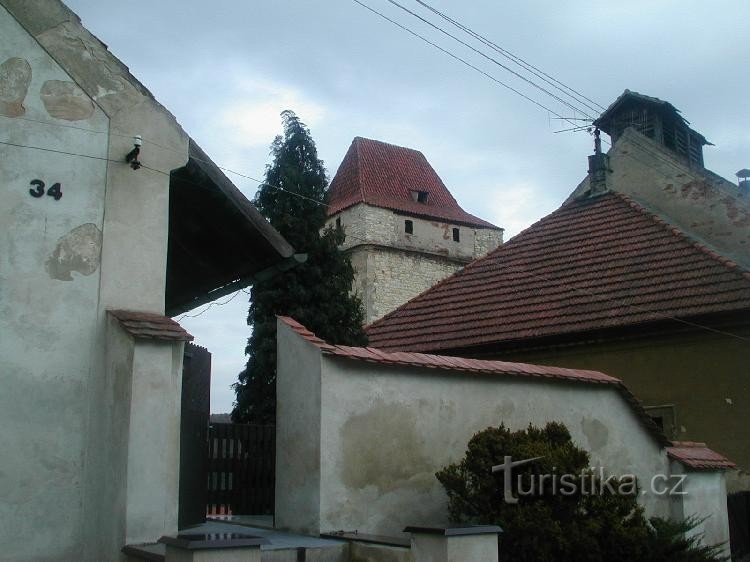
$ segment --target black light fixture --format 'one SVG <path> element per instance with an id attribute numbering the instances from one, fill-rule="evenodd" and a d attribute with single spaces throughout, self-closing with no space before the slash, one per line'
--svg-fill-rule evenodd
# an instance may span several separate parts
<path id="1" fill-rule="evenodd" d="M 140 152 L 140 148 L 142 145 L 142 137 L 139 135 L 135 135 L 133 139 L 134 148 L 126 155 L 126 162 L 128 162 L 133 170 L 137 170 L 141 167 L 141 163 L 138 159 Z"/>

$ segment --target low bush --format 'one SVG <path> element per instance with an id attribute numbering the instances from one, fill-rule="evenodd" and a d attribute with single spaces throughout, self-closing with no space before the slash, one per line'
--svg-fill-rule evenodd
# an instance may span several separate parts
<path id="1" fill-rule="evenodd" d="M 695 519 L 673 522 L 657 518 L 646 519 L 643 509 L 637 502 L 637 483 L 623 478 L 603 478 L 589 469 L 589 454 L 574 444 L 566 427 L 559 423 L 548 423 L 543 429 L 531 426 L 521 431 L 511 431 L 503 425 L 483 430 L 471 438 L 464 458 L 435 474 L 447 492 L 449 513 L 452 520 L 460 524 L 495 524 L 504 528 L 500 540 L 500 559 L 521 562 L 712 562 L 722 560 L 721 548 L 702 545 L 699 536 L 690 536 L 690 532 L 701 522 Z M 506 470 L 493 472 L 493 466 L 504 464 L 505 456 L 514 460 L 537 459 L 512 468 L 512 478 L 506 479 Z M 561 481 L 562 475 L 577 475 L 576 480 Z M 505 484 L 510 484 L 510 503 L 508 501 Z"/>

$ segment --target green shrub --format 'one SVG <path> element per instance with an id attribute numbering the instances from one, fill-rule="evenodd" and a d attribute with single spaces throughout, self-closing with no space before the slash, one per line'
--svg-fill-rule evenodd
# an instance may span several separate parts
<path id="1" fill-rule="evenodd" d="M 603 486 L 601 476 L 590 471 L 588 453 L 574 444 L 566 427 L 559 423 L 549 423 L 543 428 L 529 426 L 526 430 L 512 432 L 503 425 L 481 431 L 471 438 L 464 458 L 458 463 L 447 466 L 435 475 L 447 491 L 449 514 L 454 522 L 462 524 L 497 524 L 503 528 L 500 543 L 500 559 L 518 562 L 665 562 L 705 562 L 722 560 L 720 548 L 701 545 L 700 537 L 686 538 L 688 532 L 701 522 L 693 519 L 675 523 L 656 518 L 647 520 L 636 500 L 638 493 L 635 483 L 622 478 L 609 481 L 614 492 Z M 504 472 L 491 472 L 494 465 L 502 464 L 505 455 L 517 460 L 541 457 L 534 462 L 513 468 L 510 485 L 517 504 L 504 501 Z M 584 475 L 584 487 L 578 480 L 575 493 L 562 494 L 559 487 L 554 491 L 551 477 L 537 486 L 533 494 L 527 493 L 543 474 Z M 604 493 L 584 493 L 593 489 Z"/>

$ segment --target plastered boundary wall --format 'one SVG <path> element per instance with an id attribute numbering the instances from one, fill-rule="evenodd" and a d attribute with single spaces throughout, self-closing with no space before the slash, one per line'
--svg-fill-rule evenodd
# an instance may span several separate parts
<path id="1" fill-rule="evenodd" d="M 477 431 L 504 423 L 513 430 L 557 420 L 566 424 L 575 442 L 590 452 L 592 464 L 615 474 L 635 474 L 641 484 L 650 482 L 654 474 L 671 474 L 665 451 L 647 431 L 616 389 L 608 386 L 495 375 L 479 375 L 443 370 L 383 365 L 323 355 L 317 347 L 299 337 L 283 321 L 278 323 L 276 527 L 312 533 L 340 530 L 398 536 L 406 525 L 447 525 L 447 497 L 434 475 L 437 470 L 462 458 L 469 439 Z M 669 517 L 673 507 L 667 496 L 646 495 L 640 497 L 649 515 Z"/>

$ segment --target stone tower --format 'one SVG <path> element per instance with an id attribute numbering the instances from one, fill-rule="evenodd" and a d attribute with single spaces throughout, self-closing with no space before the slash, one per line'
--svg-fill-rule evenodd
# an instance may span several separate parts
<path id="1" fill-rule="evenodd" d="M 346 238 L 343 248 L 348 252 L 355 271 L 354 289 L 363 299 L 366 324 L 381 317 L 458 270 L 469 262 L 491 251 L 502 243 L 503 229 L 465 212 L 459 205 L 421 152 L 356 136 L 331 183 L 329 193 L 328 224 L 339 224 L 345 228 Z"/>

